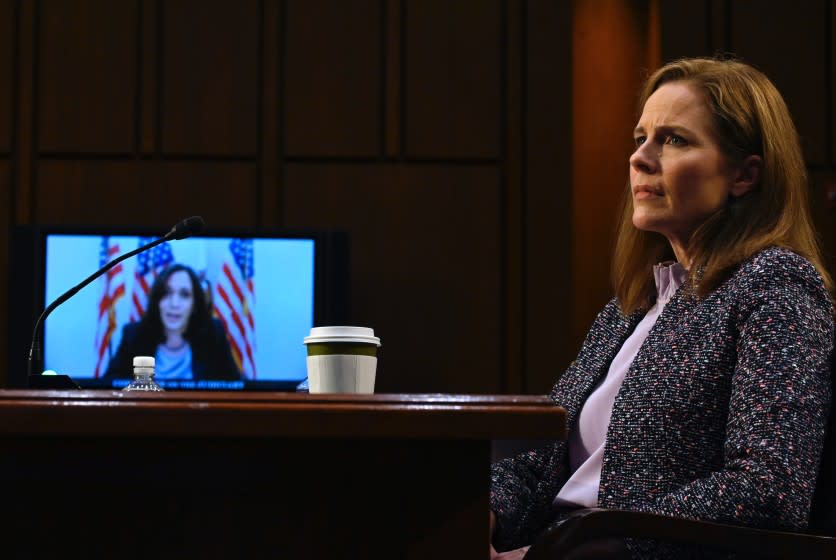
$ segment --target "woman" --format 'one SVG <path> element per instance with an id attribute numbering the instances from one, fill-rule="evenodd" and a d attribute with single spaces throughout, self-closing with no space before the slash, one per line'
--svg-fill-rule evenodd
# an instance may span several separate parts
<path id="1" fill-rule="evenodd" d="M 807 525 L 830 401 L 829 362 L 833 340 L 832 283 L 821 262 L 807 206 L 806 172 L 795 127 L 780 94 L 762 73 L 736 60 L 690 59 L 672 62 L 651 75 L 643 89 L 622 219 L 611 270 L 616 295 L 596 318 L 577 358 L 555 384 L 551 397 L 568 411 L 569 440 L 492 465 L 491 510 L 492 558 L 519 558 L 540 533 L 577 508 L 594 506 L 652 512 L 673 516 L 772 528 L 801 529 Z M 621 557 L 662 557 L 665 551 L 646 541 L 603 543 Z"/>
<path id="2" fill-rule="evenodd" d="M 140 322 L 126 325 L 116 355 L 109 365 L 105 378 L 132 378 L 132 357 L 139 355 L 154 356 L 156 360 L 156 379 L 201 380 L 241 380 L 241 374 L 232 356 L 223 326 L 218 320 L 211 318 L 201 283 L 194 271 L 185 265 L 174 264 L 163 271 L 155 280 L 150 291 L 147 311 Z"/>

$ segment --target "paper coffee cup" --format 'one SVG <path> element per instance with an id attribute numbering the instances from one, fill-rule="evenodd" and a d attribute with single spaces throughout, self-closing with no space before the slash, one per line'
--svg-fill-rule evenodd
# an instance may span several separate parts
<path id="1" fill-rule="evenodd" d="M 349 326 L 312 327 L 309 337 L 304 337 L 304 343 L 307 347 L 307 364 L 309 393 L 359 393 L 370 394 L 374 392 L 377 360 L 377 348 L 381 345 L 372 328 Z"/>

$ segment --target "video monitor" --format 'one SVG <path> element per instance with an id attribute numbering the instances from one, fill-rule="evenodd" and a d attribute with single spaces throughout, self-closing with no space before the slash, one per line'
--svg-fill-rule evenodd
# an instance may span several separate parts
<path id="1" fill-rule="evenodd" d="M 122 388 L 131 381 L 133 355 L 156 356 L 156 381 L 167 390 L 293 390 L 306 379 L 306 350 L 302 341 L 314 325 L 339 323 L 345 317 L 347 288 L 347 241 L 344 233 L 227 231 L 168 241 L 120 263 L 55 309 L 45 320 L 42 333 L 43 371 L 66 375 L 83 388 Z M 37 227 L 15 227 L 12 249 L 17 278 L 10 282 L 14 341 L 10 348 L 10 385 L 25 386 L 25 359 L 37 315 L 50 303 L 111 260 L 157 238 L 166 232 Z"/>

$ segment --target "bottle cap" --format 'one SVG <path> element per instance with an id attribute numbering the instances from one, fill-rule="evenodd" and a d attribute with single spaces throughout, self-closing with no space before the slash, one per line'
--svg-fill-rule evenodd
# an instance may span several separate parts
<path id="1" fill-rule="evenodd" d="M 151 356 L 135 356 L 133 359 L 133 367 L 148 367 L 153 368 L 155 365 L 155 358 Z"/>

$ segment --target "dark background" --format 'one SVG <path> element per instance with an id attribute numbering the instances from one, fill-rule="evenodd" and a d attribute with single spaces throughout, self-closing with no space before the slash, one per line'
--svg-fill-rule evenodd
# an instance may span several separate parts
<path id="1" fill-rule="evenodd" d="M 637 89 L 647 72 L 678 56 L 734 52 L 765 71 L 783 92 L 802 136 L 811 176 L 811 201 L 831 271 L 836 271 L 836 210 L 825 194 L 836 187 L 836 0 L 349 0 L 1 0 L 0 15 L 0 268 L 0 363 L 6 363 L 8 329 L 31 331 L 32 325 L 7 325 L 9 275 L 26 274 L 9 261 L 8 228 L 14 224 L 140 225 L 167 228 L 184 217 L 199 213 L 212 227 L 271 227 L 337 229 L 349 232 L 353 241 L 351 323 L 373 327 L 385 345 L 377 385 L 378 392 L 544 393 L 574 355 L 594 315 L 610 296 L 607 274 L 613 224 L 627 173 Z"/>

